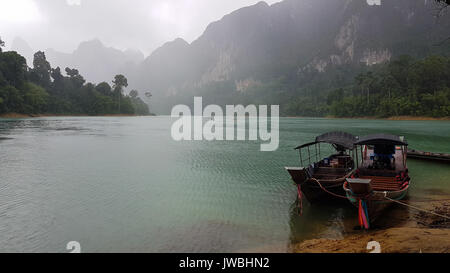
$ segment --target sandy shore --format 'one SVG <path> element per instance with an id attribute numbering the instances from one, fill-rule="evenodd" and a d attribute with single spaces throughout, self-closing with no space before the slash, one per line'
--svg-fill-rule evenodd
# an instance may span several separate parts
<path id="1" fill-rule="evenodd" d="M 409 121 L 449 121 L 450 117 L 442 117 L 438 118 L 421 116 L 395 116 L 384 118 L 380 118 L 368 116 L 358 117 L 344 117 L 326 116 L 326 118 L 339 119 L 360 119 L 381 120 L 388 120 Z"/>
<path id="2" fill-rule="evenodd" d="M 442 120 L 449 121 L 450 119 L 450 117 L 432 118 L 434 117 L 424 117 L 406 116 L 395 116 L 387 118 L 389 120 L 420 120 L 418 121 L 425 120 Z"/>
<path id="3" fill-rule="evenodd" d="M 366 253 L 371 251 L 366 249 L 369 242 L 376 241 L 380 244 L 382 253 L 450 253 L 450 229 L 409 228 L 405 227 L 401 228 L 392 228 L 382 231 L 369 232 L 362 234 L 349 236 L 341 240 L 320 239 L 308 240 L 298 245 L 294 248 L 294 252 L 303 253 Z"/>
<path id="4" fill-rule="evenodd" d="M 369 116 L 355 117 L 339 117 L 333 116 L 317 117 L 295 116 L 286 116 L 286 118 L 317 118 L 338 119 L 360 119 L 365 120 L 363 119 L 370 120 L 388 120 L 409 121 L 450 121 L 450 117 L 444 117 L 438 118 L 419 116 L 394 116 L 385 118 L 373 117 Z"/>
<path id="5" fill-rule="evenodd" d="M 374 230 L 367 231 L 357 230 L 345 235 L 343 239 L 316 239 L 308 240 L 292 246 L 292 251 L 299 253 L 365 253 L 370 252 L 367 248 L 367 242 L 376 241 L 380 244 L 382 253 L 450 253 L 450 220 L 436 216 L 431 214 L 410 209 L 402 209 L 391 211 L 384 215 L 383 220 L 379 222 Z M 412 202 L 409 204 L 433 211 L 440 214 L 450 215 L 450 204 L 449 195 L 444 201 L 442 195 L 440 201 L 426 201 Z"/>
<path id="6" fill-rule="evenodd" d="M 45 114 L 30 114 L 10 113 L 6 113 L 4 114 L 0 114 L 0 118 L 29 118 L 50 117 L 134 117 L 139 115 L 129 114 L 120 114 L 100 115 L 96 116 L 84 115 L 65 115 Z M 153 115 L 148 115 L 151 116 Z"/>
<path id="7" fill-rule="evenodd" d="M 24 114 L 14 113 L 3 113 L 5 114 L 0 114 L 0 118 L 29 118 L 34 116 Z"/>

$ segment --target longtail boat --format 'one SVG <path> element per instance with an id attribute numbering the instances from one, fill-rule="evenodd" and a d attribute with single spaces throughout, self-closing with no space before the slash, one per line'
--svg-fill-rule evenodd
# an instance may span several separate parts
<path id="1" fill-rule="evenodd" d="M 374 220 L 381 215 L 382 211 L 394 202 L 405 198 L 408 192 L 410 185 L 410 179 L 407 166 L 407 149 L 408 143 L 401 137 L 384 134 L 378 134 L 361 137 L 355 144 L 357 154 L 360 146 L 361 158 L 361 162 L 357 162 L 357 168 L 354 174 L 351 178 L 347 178 L 343 187 L 350 202 L 358 208 L 358 220 L 362 228 L 369 229 Z"/>
<path id="2" fill-rule="evenodd" d="M 444 153 L 427 152 L 423 151 L 413 150 L 408 150 L 408 154 L 407 152 L 409 158 L 414 158 L 418 159 L 429 160 L 445 162 L 450 163 L 450 154 Z"/>
<path id="3" fill-rule="evenodd" d="M 291 176 L 298 189 L 299 199 L 304 195 L 310 203 L 326 202 L 345 201 L 345 193 L 343 189 L 343 184 L 346 178 L 350 177 L 355 167 L 354 161 L 352 156 L 354 144 L 357 138 L 349 133 L 341 132 L 330 132 L 316 137 L 314 142 L 307 143 L 294 148 L 299 151 L 300 159 L 300 167 L 285 167 Z M 331 144 L 336 153 L 322 157 L 321 144 Z"/>

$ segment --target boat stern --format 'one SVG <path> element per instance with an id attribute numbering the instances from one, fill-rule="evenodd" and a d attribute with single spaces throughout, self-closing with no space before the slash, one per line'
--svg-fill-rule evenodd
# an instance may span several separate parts
<path id="1" fill-rule="evenodd" d="M 292 179 L 294 183 L 298 185 L 302 184 L 309 178 L 308 176 L 307 169 L 303 167 L 285 167 L 285 168 L 291 176 Z"/>

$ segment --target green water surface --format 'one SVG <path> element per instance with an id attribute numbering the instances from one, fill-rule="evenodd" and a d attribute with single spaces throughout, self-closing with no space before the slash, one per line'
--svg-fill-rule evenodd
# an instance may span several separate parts
<path id="1" fill-rule="evenodd" d="M 356 215 L 351 206 L 310 206 L 305 200 L 303 216 L 299 216 L 296 204 L 296 190 L 283 167 L 299 165 L 298 154 L 292 149 L 298 145 L 311 141 L 320 133 L 338 130 L 360 135 L 383 132 L 406 136 L 411 148 L 450 153 L 450 121 L 408 121 L 284 118 L 280 120 L 280 146 L 276 152 L 261 152 L 259 141 L 191 141 L 177 142 L 171 139 L 170 130 L 173 120 L 168 117 L 70 117 L 65 118 L 11 119 L 0 119 L 0 251 L 35 252 L 67 252 L 66 245 L 69 241 L 79 241 L 84 252 L 192 252 L 289 251 L 291 244 L 318 237 L 339 237 L 349 229 Z M 450 190 L 450 169 L 448 165 L 413 160 L 409 160 L 410 174 L 413 180 L 410 195 L 412 199 L 436 192 L 447 194 Z"/>

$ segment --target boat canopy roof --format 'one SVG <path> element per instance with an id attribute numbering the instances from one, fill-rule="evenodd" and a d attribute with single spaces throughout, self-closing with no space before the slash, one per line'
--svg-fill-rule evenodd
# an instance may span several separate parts
<path id="1" fill-rule="evenodd" d="M 386 134 L 372 134 L 374 135 L 369 135 L 362 137 L 359 138 L 359 140 L 355 142 L 355 145 L 393 145 L 408 146 L 408 143 L 404 140 L 403 140 L 398 136 Z"/>
<path id="2" fill-rule="evenodd" d="M 338 150 L 345 150 L 352 149 L 354 145 L 354 144 L 357 140 L 357 137 L 351 134 L 344 132 L 329 132 L 318 136 L 317 136 L 314 142 L 307 143 L 297 147 L 294 149 L 301 149 L 308 146 L 314 145 L 318 143 L 327 143 L 331 144 Z"/>

